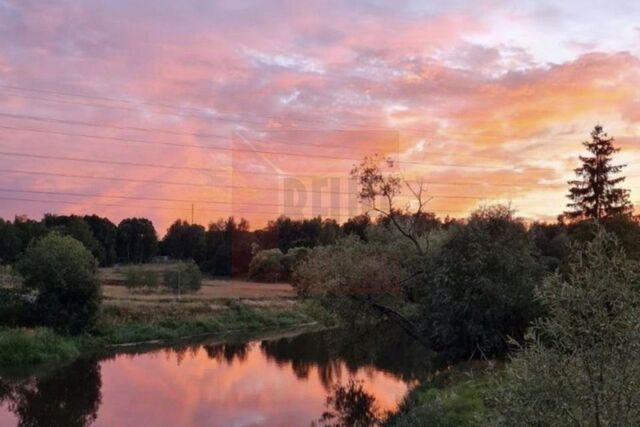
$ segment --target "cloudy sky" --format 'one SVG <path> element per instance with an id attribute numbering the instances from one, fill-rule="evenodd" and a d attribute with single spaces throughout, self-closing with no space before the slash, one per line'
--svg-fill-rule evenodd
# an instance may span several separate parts
<path id="1" fill-rule="evenodd" d="M 508 201 L 526 218 L 553 219 L 564 207 L 567 180 L 591 128 L 598 123 L 617 139 L 634 201 L 640 199 L 640 137 L 640 1 L 317 1 L 313 2 L 120 0 L 88 1 L 0 0 L 0 217 L 11 218 L 18 213 L 37 218 L 44 213 L 98 213 L 117 221 L 128 216 L 149 216 L 162 232 L 177 216 L 190 220 L 192 204 L 195 222 L 206 223 L 231 214 L 246 217 L 256 227 L 281 213 L 304 217 L 320 213 L 343 219 L 356 209 L 348 195 L 353 189 L 346 178 L 355 161 L 379 152 L 400 160 L 398 168 L 408 180 L 424 179 L 433 198 L 428 206 L 439 215 L 462 216 L 477 205 Z"/>

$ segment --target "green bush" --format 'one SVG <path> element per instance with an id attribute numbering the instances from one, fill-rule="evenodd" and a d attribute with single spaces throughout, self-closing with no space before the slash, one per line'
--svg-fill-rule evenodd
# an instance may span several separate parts
<path id="1" fill-rule="evenodd" d="M 488 355 L 504 355 L 508 350 L 508 338 L 513 338 L 521 342 L 526 330 L 541 311 L 534 297 L 534 290 L 542 280 L 545 270 L 534 255 L 535 251 L 524 224 L 513 217 L 510 209 L 501 206 L 482 209 L 472 214 L 467 224 L 453 227 L 449 238 L 433 261 L 429 272 L 425 277 L 422 297 L 424 329 L 430 333 L 432 342 L 437 350 L 445 352 L 452 358 Z"/>
<path id="2" fill-rule="evenodd" d="M 100 302 L 100 289 L 97 277 L 97 261 L 83 244 L 71 237 L 53 232 L 29 246 L 25 253 L 19 260 L 17 268 L 24 279 L 24 286 L 36 292 L 34 320 L 39 324 L 52 327 L 57 331 L 67 333 L 80 333 L 93 325 L 96 319 Z"/>
<path id="3" fill-rule="evenodd" d="M 283 278 L 287 280 L 291 278 L 296 268 L 304 262 L 308 257 L 311 252 L 311 249 L 304 247 L 296 247 L 288 250 L 286 254 L 284 255 L 282 260 Z"/>
<path id="4" fill-rule="evenodd" d="M 11 327 L 23 326 L 29 323 L 30 318 L 33 311 L 33 300 L 32 295 L 21 289 L 6 289 L 0 288 L 0 325 Z"/>
<path id="5" fill-rule="evenodd" d="M 269 249 L 258 252 L 251 261 L 249 265 L 249 278 L 252 280 L 266 282 L 276 282 L 282 279 L 284 274 L 283 263 L 284 255 L 280 249 Z"/>
<path id="6" fill-rule="evenodd" d="M 538 292 L 540 300 L 548 310 L 548 315 L 536 323 L 528 335 L 526 343 L 507 366 L 503 378 L 491 387 L 492 393 L 488 401 L 495 410 L 495 424 L 507 426 L 640 426 L 640 395 L 637 388 L 640 380 L 640 295 L 636 288 L 640 275 L 636 262 L 628 259 L 614 237 L 599 229 L 594 240 L 570 255 L 567 272 L 551 275 Z"/>
<path id="7" fill-rule="evenodd" d="M 125 286 L 131 291 L 144 288 L 150 290 L 157 289 L 160 284 L 158 273 L 152 270 L 139 265 L 132 265 L 125 268 Z"/>
<path id="8" fill-rule="evenodd" d="M 189 292 L 197 292 L 201 287 L 202 275 L 198 266 L 193 261 L 177 263 L 173 269 L 165 271 L 164 276 L 164 285 L 177 294 Z"/>

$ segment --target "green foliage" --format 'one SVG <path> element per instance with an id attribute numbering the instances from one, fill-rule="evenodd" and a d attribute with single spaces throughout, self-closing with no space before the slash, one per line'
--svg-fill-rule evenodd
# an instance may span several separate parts
<path id="1" fill-rule="evenodd" d="M 553 272 L 560 267 L 567 257 L 569 250 L 570 238 L 567 232 L 566 226 L 558 223 L 554 224 L 550 224 L 535 222 L 529 229 L 529 235 L 535 246 L 540 257 L 540 261 L 545 265 L 547 272 Z"/>
<path id="2" fill-rule="evenodd" d="M 585 141 L 583 144 L 591 156 L 580 156 L 582 164 L 580 168 L 575 169 L 577 180 L 568 181 L 571 187 L 567 196 L 571 201 L 567 206 L 571 209 L 564 214 L 568 219 L 592 219 L 599 220 L 606 217 L 618 215 L 630 215 L 633 211 L 633 206 L 629 198 L 629 190 L 616 187 L 625 180 L 625 177 L 612 177 L 620 172 L 626 165 L 612 165 L 612 156 L 620 150 L 613 145 L 614 139 L 606 134 L 601 126 L 597 125 L 591 133 L 591 141 Z"/>
<path id="3" fill-rule="evenodd" d="M 139 265 L 132 265 L 125 267 L 124 273 L 125 277 L 125 286 L 131 291 L 141 289 L 150 290 L 157 289 L 160 284 L 160 279 L 158 273 L 152 269 Z"/>
<path id="4" fill-rule="evenodd" d="M 87 215 L 83 217 L 84 221 L 88 224 L 93 234 L 93 237 L 101 244 L 104 257 L 101 261 L 101 266 L 111 266 L 116 262 L 117 258 L 116 246 L 117 240 L 117 227 L 109 219 L 97 216 L 98 215 Z"/>
<path id="5" fill-rule="evenodd" d="M 367 214 L 360 215 L 348 218 L 343 225 L 343 232 L 344 236 L 355 235 L 359 237 L 363 240 L 366 240 L 367 236 L 366 235 L 368 229 L 372 224 L 371 217 Z"/>
<path id="6" fill-rule="evenodd" d="M 36 292 L 34 320 L 42 325 L 49 326 L 61 332 L 79 333 L 87 329 L 94 323 L 100 302 L 100 289 L 96 274 L 97 270 L 97 261 L 80 242 L 70 237 L 53 232 L 31 245 L 20 259 L 16 267 L 24 279 L 24 286 Z"/>
<path id="7" fill-rule="evenodd" d="M 22 326 L 30 322 L 30 314 L 33 310 L 33 297 L 19 288 L 0 288 L 0 326 L 15 327 Z"/>
<path id="8" fill-rule="evenodd" d="M 256 254 L 249 265 L 249 277 L 251 280 L 267 282 L 276 282 L 282 279 L 285 273 L 283 266 L 284 255 L 280 249 L 270 249 L 260 251 Z"/>
<path id="9" fill-rule="evenodd" d="M 291 278 L 295 270 L 308 258 L 311 251 L 309 248 L 303 247 L 296 247 L 291 249 L 283 256 L 282 261 L 283 279 L 288 280 Z"/>
<path id="10" fill-rule="evenodd" d="M 636 390 L 640 381 L 640 295 L 636 289 L 640 276 L 635 262 L 628 260 L 613 236 L 599 229 L 594 240 L 575 250 L 571 256 L 566 274 L 557 273 L 548 278 L 539 292 L 539 298 L 548 309 L 548 316 L 538 321 L 527 336 L 526 344 L 516 355 L 507 367 L 503 380 L 496 382 L 490 402 L 496 411 L 496 425 L 562 426 L 567 425 L 592 426 L 621 426 L 640 425 L 640 396 Z"/>
<path id="11" fill-rule="evenodd" d="M 384 426 L 393 427 L 478 427 L 486 425 L 486 409 L 483 399 L 490 381 L 485 377 L 472 377 L 450 380 L 432 380 L 418 386 L 409 393 L 401 403 L 396 413 L 390 415 L 385 422 Z"/>
<path id="12" fill-rule="evenodd" d="M 278 248 L 284 253 L 295 247 L 314 247 L 318 245 L 324 245 L 333 243 L 340 233 L 340 228 L 336 221 L 331 219 L 327 219 L 323 220 L 319 217 L 300 220 L 295 220 L 283 215 L 273 221 L 270 221 L 265 229 L 260 231 L 258 235 L 260 246 L 266 248 Z"/>
<path id="13" fill-rule="evenodd" d="M 67 216 L 60 216 L 46 213 L 41 222 L 46 226 L 47 230 L 56 232 L 63 235 L 67 235 L 81 242 L 93 255 L 101 265 L 105 265 L 106 261 L 106 255 L 104 247 L 98 241 L 94 236 L 89 224 L 81 217 L 73 215 Z"/>
<path id="14" fill-rule="evenodd" d="M 293 283 L 299 294 L 305 296 L 312 295 L 335 298 L 365 298 L 372 296 L 398 295 L 402 292 L 399 283 L 403 275 L 403 270 L 397 258 L 390 247 L 365 242 L 354 236 L 350 236 L 340 240 L 334 245 L 314 248 L 307 260 L 299 266 L 294 274 Z"/>
<path id="15" fill-rule="evenodd" d="M 205 236 L 205 259 L 202 264 L 203 270 L 222 276 L 234 276 L 246 273 L 252 257 L 252 244 L 256 242 L 253 233 L 249 231 L 249 223 L 242 218 L 238 223 L 232 216 L 226 220 L 221 220 L 215 223 L 210 224 Z"/>
<path id="16" fill-rule="evenodd" d="M 191 259 L 199 264 L 203 261 L 205 254 L 205 246 L 206 242 L 205 235 L 205 230 L 203 226 L 196 224 L 190 224 L 186 221 L 177 220 L 169 228 L 162 242 L 162 247 L 163 253 L 174 259 L 187 260 Z"/>
<path id="17" fill-rule="evenodd" d="M 455 358 L 468 356 L 472 354 L 501 355 L 508 351 L 507 340 L 509 336 L 521 341 L 527 328 L 540 313 L 539 307 L 534 300 L 534 290 L 542 278 L 543 270 L 534 256 L 534 250 L 523 223 L 514 219 L 510 210 L 502 205 L 479 210 L 472 214 L 467 224 L 452 227 L 449 237 L 438 256 L 433 259 L 431 269 L 425 276 L 425 284 L 420 298 L 424 311 L 423 319 L 425 330 L 430 333 L 432 342 L 436 348 Z"/>
<path id="18" fill-rule="evenodd" d="M 9 263 L 13 263 L 18 257 L 22 249 L 22 242 L 20 238 L 19 233 L 15 226 L 10 221 L 6 221 L 0 218 L 0 264 Z"/>
<path id="19" fill-rule="evenodd" d="M 236 331 L 251 331 L 304 324 L 325 319 L 327 315 L 314 304 L 300 304 L 290 308 L 282 309 L 257 308 L 248 306 L 240 302 L 231 300 L 227 304 L 227 309 L 212 314 L 207 306 L 206 314 L 199 312 L 191 312 L 184 309 L 169 313 L 156 310 L 141 314 L 139 307 L 133 312 L 129 312 L 127 308 L 111 306 L 107 308 L 103 314 L 103 321 L 95 333 L 92 346 L 138 342 L 160 339 L 173 339 L 187 337 L 202 334 Z"/>
<path id="20" fill-rule="evenodd" d="M 50 330 L 45 328 L 38 328 L 34 329 L 0 329 L 0 366 L 20 366 L 43 363 L 49 363 L 66 362 L 78 356 L 79 352 L 78 348 L 72 339 L 59 336 Z"/>
<path id="21" fill-rule="evenodd" d="M 175 267 L 164 272 L 164 285 L 174 292 L 178 294 L 190 292 L 197 292 L 201 287 L 202 275 L 198 266 L 192 261 L 180 262 L 175 264 Z"/>
<path id="22" fill-rule="evenodd" d="M 640 260 L 640 223 L 638 218 L 622 215 L 616 215 L 599 220 L 601 221 L 588 220 L 572 223 L 567 226 L 567 230 L 570 237 L 575 241 L 581 243 L 585 243 L 592 240 L 597 234 L 602 226 L 606 231 L 615 235 L 619 243 L 629 258 Z"/>
<path id="23" fill-rule="evenodd" d="M 144 218 L 128 218 L 120 222 L 117 229 L 117 256 L 120 261 L 128 263 L 142 263 L 150 261 L 153 256 L 155 256 L 158 250 L 158 240 L 156 231 L 151 221 Z"/>

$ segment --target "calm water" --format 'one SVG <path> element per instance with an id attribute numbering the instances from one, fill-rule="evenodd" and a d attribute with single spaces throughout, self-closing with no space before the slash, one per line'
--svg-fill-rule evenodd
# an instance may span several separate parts
<path id="1" fill-rule="evenodd" d="M 323 331 L 270 340 L 241 341 L 224 344 L 209 342 L 194 345 L 80 360 L 69 366 L 39 377 L 0 380 L 0 426 L 155 426 L 308 426 L 315 422 L 321 426 L 323 413 L 331 413 L 333 423 L 342 416 L 358 417 L 361 410 L 338 404 L 340 397 L 366 397 L 372 412 L 378 414 L 395 408 L 412 384 L 430 369 L 429 354 L 398 331 L 384 327 L 384 337 L 364 331 Z"/>

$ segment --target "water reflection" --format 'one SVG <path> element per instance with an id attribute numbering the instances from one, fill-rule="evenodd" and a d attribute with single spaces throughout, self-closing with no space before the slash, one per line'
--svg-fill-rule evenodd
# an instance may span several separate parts
<path id="1" fill-rule="evenodd" d="M 380 424 L 384 418 L 377 404 L 375 396 L 364 390 L 363 382 L 350 378 L 346 385 L 336 384 L 332 386 L 332 391 L 327 397 L 326 403 L 328 410 L 324 412 L 319 421 L 321 425 L 328 427 L 366 427 Z"/>
<path id="2" fill-rule="evenodd" d="M 209 426 L 308 426 L 313 423 L 335 426 L 350 425 L 372 425 L 387 411 L 393 409 L 414 381 L 430 371 L 430 355 L 397 331 L 386 328 L 383 336 L 365 331 L 325 331 L 272 340 L 188 345 L 143 352 L 131 352 L 93 360 L 82 360 L 46 376 L 18 381 L 0 380 L 0 425 L 37 426 Z"/>
<path id="3" fill-rule="evenodd" d="M 59 370 L 48 376 L 38 379 L 30 379 L 13 383 L 5 381 L 0 381 L 0 403 L 17 416 L 17 425 L 21 427 L 45 427 L 56 426 L 83 427 L 92 424 L 96 419 L 102 397 L 101 392 L 101 377 L 99 364 L 95 361 L 83 360 L 68 367 Z"/>

